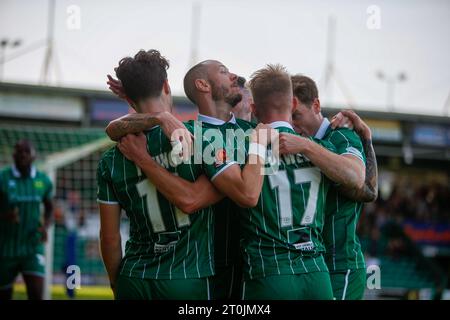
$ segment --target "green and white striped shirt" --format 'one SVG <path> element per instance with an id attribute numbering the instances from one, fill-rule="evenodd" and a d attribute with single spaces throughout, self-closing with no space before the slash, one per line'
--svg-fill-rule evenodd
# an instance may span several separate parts
<path id="1" fill-rule="evenodd" d="M 240 159 L 245 160 L 248 145 L 241 143 L 240 134 L 247 133 L 254 128 L 256 124 L 236 118 L 232 115 L 229 121 L 225 122 L 215 118 L 199 115 L 198 121 L 201 121 L 202 133 L 202 147 L 197 149 L 204 151 L 209 147 L 212 154 L 218 151 L 225 151 L 224 155 L 228 159 L 222 159 L 222 163 L 207 163 L 203 162 L 203 171 L 211 181 L 228 167 Z M 241 258 L 240 253 L 240 225 L 239 212 L 240 208 L 230 198 L 225 198 L 213 206 L 214 210 L 215 232 L 214 242 L 215 248 L 215 266 L 218 268 L 229 266 L 239 262 Z M 208 138 L 214 135 L 214 130 L 219 131 L 221 136 L 222 140 L 214 143 L 214 138 Z M 194 126 L 196 122 L 188 122 Z"/>
<path id="2" fill-rule="evenodd" d="M 322 243 L 321 233 L 323 224 L 323 212 L 326 195 L 330 182 L 311 162 L 300 154 L 282 157 L 276 173 L 265 176 L 261 194 L 257 206 L 249 209 L 239 208 L 239 217 L 241 221 L 241 246 L 243 251 L 245 279 L 250 279 L 282 274 L 294 274 L 328 270 L 323 258 L 324 247 Z M 295 134 L 289 123 L 283 122 L 278 122 L 271 124 L 280 131 Z M 333 150 L 333 146 L 326 143 L 322 144 Z"/>
<path id="3" fill-rule="evenodd" d="M 0 171 L 0 215 L 12 209 L 17 208 L 19 213 L 19 223 L 10 222 L 4 219 L 0 219 L 0 257 L 21 257 L 38 253 L 43 253 L 43 244 L 40 240 L 42 235 L 38 230 L 43 224 L 43 218 L 41 210 L 41 205 L 44 200 L 50 200 L 52 196 L 52 184 L 48 176 L 32 167 L 31 173 L 29 177 L 22 177 L 19 171 L 13 166 Z"/>
<path id="4" fill-rule="evenodd" d="M 330 271 L 342 271 L 350 269 L 356 269 L 365 268 L 365 262 L 364 257 L 356 231 L 358 220 L 364 204 L 347 198 L 339 193 L 337 185 L 333 185 L 328 194 L 327 199 L 325 213 L 325 223 L 323 232 L 323 236 L 326 249 L 325 259 Z M 365 165 L 366 159 L 361 140 L 357 134 L 352 130 L 345 128 L 333 130 L 328 126 L 322 136 L 315 137 L 333 144 L 337 151 L 337 153 L 342 155 L 349 154 L 354 156 L 361 160 Z M 326 126 L 327 121 L 323 120 Z"/>
<path id="5" fill-rule="evenodd" d="M 122 155 L 118 148 L 114 147 L 103 155 L 98 167 L 98 199 L 99 203 L 119 204 L 126 213 L 130 221 L 130 237 L 126 245 L 125 255 L 121 263 L 120 274 L 131 277 L 147 279 L 182 279 L 207 277 L 214 273 L 214 253 L 213 238 L 214 234 L 212 208 L 206 208 L 190 215 L 184 214 L 159 193 L 137 166 Z M 158 126 L 146 132 L 149 152 L 157 162 L 171 172 L 189 181 L 195 181 L 202 173 L 202 165 L 195 165 L 192 160 L 190 165 L 184 163 L 176 165 L 170 161 L 171 144 Z"/>

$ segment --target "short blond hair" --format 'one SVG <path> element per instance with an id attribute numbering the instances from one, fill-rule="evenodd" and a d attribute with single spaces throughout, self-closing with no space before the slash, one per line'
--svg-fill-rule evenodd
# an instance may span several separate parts
<path id="1" fill-rule="evenodd" d="M 293 93 L 292 92 L 292 85 L 291 78 L 285 67 L 279 64 L 269 64 L 264 68 L 258 70 L 252 74 L 249 85 L 256 108 L 264 112 L 269 111 L 284 112 L 287 107 L 291 106 Z"/>

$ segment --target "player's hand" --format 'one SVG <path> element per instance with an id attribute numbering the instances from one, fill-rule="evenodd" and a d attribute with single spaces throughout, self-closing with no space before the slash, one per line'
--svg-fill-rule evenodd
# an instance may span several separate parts
<path id="1" fill-rule="evenodd" d="M 115 79 L 110 75 L 108 73 L 107 77 L 108 79 L 107 83 L 111 91 L 120 98 L 125 100 L 127 97 L 124 91 L 124 89 L 120 80 Z"/>
<path id="2" fill-rule="evenodd" d="M 334 130 L 337 127 L 346 127 L 354 130 L 361 138 L 369 141 L 372 137 L 371 131 L 369 127 L 353 110 L 348 110 L 343 110 L 333 117 L 331 122 L 331 126 Z"/>
<path id="3" fill-rule="evenodd" d="M 137 134 L 128 134 L 120 139 L 118 143 L 118 147 L 121 152 L 126 158 L 135 163 L 138 164 L 143 160 L 151 158 L 147 150 L 147 137 L 142 133 Z"/>
<path id="4" fill-rule="evenodd" d="M 46 229 L 43 225 L 42 227 L 38 228 L 39 233 L 40 231 L 41 236 L 40 241 L 45 243 L 47 241 L 48 237 L 47 228 Z"/>
<path id="5" fill-rule="evenodd" d="M 294 154 L 301 153 L 303 152 L 305 148 L 307 143 L 309 143 L 309 139 L 305 138 L 301 136 L 287 133 L 280 133 L 279 142 L 279 148 L 280 154 Z"/>
<path id="6" fill-rule="evenodd" d="M 121 99 L 125 100 L 128 104 L 134 108 L 134 104 L 132 100 L 126 96 L 123 86 L 120 80 L 115 79 L 110 75 L 108 73 L 107 77 L 108 79 L 107 83 L 108 85 L 110 90 L 117 96 Z"/>
<path id="7" fill-rule="evenodd" d="M 342 113 L 342 111 L 331 118 L 330 124 L 332 129 L 341 128 L 346 128 L 353 129 L 353 124 L 351 120 Z"/>
<path id="8" fill-rule="evenodd" d="M 173 148 L 180 152 L 183 158 L 183 161 L 187 161 L 193 153 L 193 140 L 194 138 L 190 131 L 183 125 L 184 124 L 169 112 L 164 112 L 159 115 L 161 127 L 165 135 L 169 138 Z"/>

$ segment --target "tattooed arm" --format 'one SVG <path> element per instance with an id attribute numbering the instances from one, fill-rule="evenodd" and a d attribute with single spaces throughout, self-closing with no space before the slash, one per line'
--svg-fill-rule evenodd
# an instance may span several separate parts
<path id="1" fill-rule="evenodd" d="M 114 120 L 110 122 L 106 128 L 106 132 L 112 140 L 117 141 L 122 137 L 128 134 L 133 134 L 138 133 L 151 128 L 152 127 L 161 124 L 161 119 L 165 117 L 164 112 L 157 112 L 159 113 L 140 114 L 142 113 L 134 114 L 130 114 Z"/>
<path id="2" fill-rule="evenodd" d="M 338 154 L 320 145 L 316 142 L 307 138 L 297 135 L 286 133 L 280 133 L 279 146 L 280 154 L 294 154 L 301 153 L 305 156 L 331 180 L 350 189 L 357 189 L 362 188 L 365 180 L 364 172 L 364 164 L 358 157 L 353 154 Z"/>
<path id="3" fill-rule="evenodd" d="M 372 143 L 371 139 L 362 139 L 362 142 L 366 156 L 366 175 L 364 185 L 360 188 L 356 188 L 350 189 L 343 187 L 339 188 L 339 192 L 351 199 L 356 201 L 363 202 L 372 202 L 376 200 L 378 195 L 378 174 L 376 157 Z"/>
<path id="4" fill-rule="evenodd" d="M 221 200 L 224 196 L 218 191 L 205 175 L 202 175 L 193 182 L 187 180 L 170 172 L 156 162 L 147 151 L 147 138 L 143 133 L 136 135 L 128 135 L 122 138 L 118 144 L 118 147 L 122 154 L 137 165 L 147 177 L 148 179 L 165 198 L 186 214 L 190 214 L 214 204 Z"/>
<path id="5" fill-rule="evenodd" d="M 182 123 L 169 112 L 156 112 L 158 113 L 134 114 L 130 114 L 117 119 L 110 122 L 106 129 L 107 134 L 112 140 L 117 141 L 128 134 L 136 134 L 149 129 L 157 125 L 160 125 L 165 135 L 172 141 L 180 141 L 183 146 L 183 150 L 186 150 L 185 157 L 187 157 L 191 155 L 193 151 L 193 136 Z"/>
<path id="6" fill-rule="evenodd" d="M 343 110 L 332 119 L 332 128 L 343 126 L 351 127 L 353 126 L 356 133 L 360 136 L 366 157 L 366 168 L 364 185 L 360 188 L 346 188 L 342 185 L 339 189 L 340 193 L 353 200 L 361 202 L 372 202 L 376 200 L 378 196 L 378 173 L 376 155 L 372 143 L 372 137 L 370 128 L 367 125 L 354 111 L 348 110 Z"/>

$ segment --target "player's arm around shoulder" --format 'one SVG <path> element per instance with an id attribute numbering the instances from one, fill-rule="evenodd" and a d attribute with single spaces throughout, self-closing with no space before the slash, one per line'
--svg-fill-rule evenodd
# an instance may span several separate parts
<path id="1" fill-rule="evenodd" d="M 141 133 L 136 135 L 128 135 L 122 138 L 118 145 L 119 150 L 131 161 L 133 161 L 142 171 L 148 179 L 167 200 L 172 203 L 186 214 L 191 214 L 218 202 L 224 197 L 212 184 L 205 176 L 200 176 L 194 181 L 189 181 L 180 176 L 173 174 L 154 160 L 147 150 L 147 137 Z M 190 150 L 183 144 L 175 144 L 181 147 L 177 152 L 172 149 L 171 154 L 178 159 L 178 151 L 182 153 L 181 161 L 190 161 L 190 163 L 180 163 L 179 166 L 194 166 L 193 162 L 190 156 Z M 169 146 L 172 142 L 167 139 L 162 139 L 162 144 Z M 185 171 L 191 170 L 187 167 Z M 182 172 L 184 170 L 177 170 Z"/>
<path id="2" fill-rule="evenodd" d="M 188 145 L 192 143 L 192 135 L 182 122 L 169 112 L 165 111 L 164 112 L 146 113 L 130 114 L 114 120 L 109 123 L 105 130 L 108 136 L 114 141 L 119 141 L 120 139 L 128 134 L 136 134 L 144 131 L 159 125 L 162 129 L 164 133 L 171 141 L 178 140 Z"/>
<path id="3" fill-rule="evenodd" d="M 344 188 L 359 189 L 363 187 L 365 178 L 365 155 L 361 140 L 355 131 L 347 128 L 338 128 L 332 131 L 332 132 L 327 140 L 336 147 L 336 152 L 341 158 L 345 158 L 347 166 L 346 169 L 353 171 L 353 181 L 350 183 L 340 183 Z"/>
<path id="4" fill-rule="evenodd" d="M 347 157 L 339 154 L 339 150 L 335 144 L 330 141 L 319 141 L 316 139 L 306 138 L 298 135 L 286 133 L 280 134 L 280 154 L 302 153 L 330 179 L 337 183 L 353 188 L 361 186 L 364 182 L 364 175 L 363 164 L 358 160 L 353 157 Z"/>
<path id="5" fill-rule="evenodd" d="M 273 129 L 268 126 L 260 123 L 253 132 L 250 139 L 250 143 L 247 161 L 242 171 L 237 162 L 230 162 L 218 167 L 215 174 L 210 179 L 217 188 L 237 204 L 242 207 L 253 207 L 257 205 L 261 191 L 264 179 L 263 170 L 265 162 L 267 144 L 269 143 L 273 136 L 277 136 Z"/>
<path id="6" fill-rule="evenodd" d="M 334 128 L 341 127 L 354 128 L 355 132 L 360 138 L 365 158 L 365 181 L 363 187 L 356 189 L 350 189 L 342 187 L 338 190 L 345 196 L 353 200 L 361 202 L 370 202 L 375 201 L 378 195 L 378 173 L 376 155 L 372 143 L 372 134 L 369 126 L 352 110 L 343 110 L 333 117 L 331 126 Z"/>

